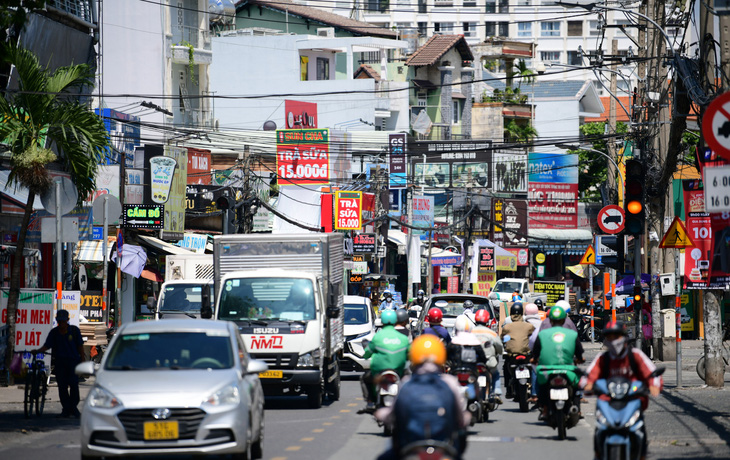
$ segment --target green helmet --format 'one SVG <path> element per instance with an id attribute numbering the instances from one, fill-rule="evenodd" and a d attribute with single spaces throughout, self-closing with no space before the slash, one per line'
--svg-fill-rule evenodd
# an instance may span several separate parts
<path id="1" fill-rule="evenodd" d="M 549 313 L 549 317 L 551 321 L 558 321 L 565 320 L 567 316 L 565 309 L 560 306 L 553 306 L 550 311 Z"/>
<path id="2" fill-rule="evenodd" d="M 395 325 L 397 321 L 397 314 L 395 310 L 386 310 L 381 313 L 381 320 L 383 325 Z"/>

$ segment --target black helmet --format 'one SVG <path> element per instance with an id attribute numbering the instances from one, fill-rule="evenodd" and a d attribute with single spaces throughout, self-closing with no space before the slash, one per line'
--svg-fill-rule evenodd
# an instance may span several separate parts
<path id="1" fill-rule="evenodd" d="M 604 337 L 608 334 L 617 334 L 625 336 L 627 335 L 627 331 L 626 324 L 622 321 L 609 321 L 605 326 L 602 332 Z"/>
<path id="2" fill-rule="evenodd" d="M 534 303 L 541 311 L 543 308 L 543 303 L 541 299 L 536 299 L 534 302 Z"/>
<path id="3" fill-rule="evenodd" d="M 474 307 L 474 303 L 470 300 L 466 300 L 465 302 L 464 300 L 463 307 L 465 309 L 473 309 Z"/>
<path id="4" fill-rule="evenodd" d="M 406 310 L 401 308 L 401 309 L 396 310 L 396 314 L 397 318 L 396 322 L 399 323 L 407 322 L 409 320 L 409 316 L 407 311 Z"/>
<path id="5" fill-rule="evenodd" d="M 518 315 L 522 316 L 524 313 L 523 307 L 522 303 L 518 302 L 516 302 L 511 306 L 510 311 L 510 315 Z"/>

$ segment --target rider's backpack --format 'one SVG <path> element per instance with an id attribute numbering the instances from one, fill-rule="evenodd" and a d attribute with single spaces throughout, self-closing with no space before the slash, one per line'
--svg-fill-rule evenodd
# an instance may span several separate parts
<path id="1" fill-rule="evenodd" d="M 457 436 L 459 411 L 457 407 L 456 397 L 448 385 L 435 373 L 413 374 L 411 378 L 401 389 L 395 403 L 395 432 L 394 441 L 396 449 L 401 449 L 411 443 L 430 439 L 445 442 L 454 442 Z"/>

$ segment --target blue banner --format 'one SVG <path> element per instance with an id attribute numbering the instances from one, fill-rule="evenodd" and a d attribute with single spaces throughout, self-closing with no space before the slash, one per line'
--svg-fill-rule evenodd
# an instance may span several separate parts
<path id="1" fill-rule="evenodd" d="M 576 154 L 554 153 L 530 153 L 528 161 L 529 182 L 553 183 L 578 184 L 578 168 L 579 156 Z"/>

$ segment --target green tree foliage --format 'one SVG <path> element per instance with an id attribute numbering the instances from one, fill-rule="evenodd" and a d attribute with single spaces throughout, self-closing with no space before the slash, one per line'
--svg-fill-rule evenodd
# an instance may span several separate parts
<path id="1" fill-rule="evenodd" d="M 15 46 L 5 46 L 3 51 L 6 61 L 14 66 L 18 76 L 19 90 L 10 92 L 0 98 L 0 139 L 10 150 L 10 173 L 8 186 L 19 186 L 27 188 L 29 192 L 27 203 L 18 235 L 14 263 L 11 269 L 10 286 L 8 301 L 8 353 L 5 360 L 9 364 L 14 345 L 15 321 L 20 284 L 20 275 L 27 229 L 33 209 L 34 198 L 46 191 L 52 183 L 47 167 L 50 162 L 59 161 L 70 175 L 78 190 L 80 202 L 95 189 L 95 179 L 97 167 L 110 145 L 103 121 L 72 95 L 87 85 L 94 85 L 94 72 L 88 65 L 73 65 L 59 68 L 51 72 L 43 66 L 32 52 Z"/>
<path id="2" fill-rule="evenodd" d="M 579 157 L 579 191 L 581 195 L 581 201 L 588 202 L 601 202 L 600 186 L 607 182 L 607 160 L 602 156 L 587 150 L 576 150 L 568 153 L 578 153 Z M 589 139 L 601 138 L 605 134 L 606 122 L 593 122 L 580 125 L 580 131 L 582 136 Z M 606 141 L 603 139 L 593 141 L 592 148 L 608 154 Z M 627 126 L 624 122 L 619 122 L 616 129 L 617 133 L 627 133 Z"/>

